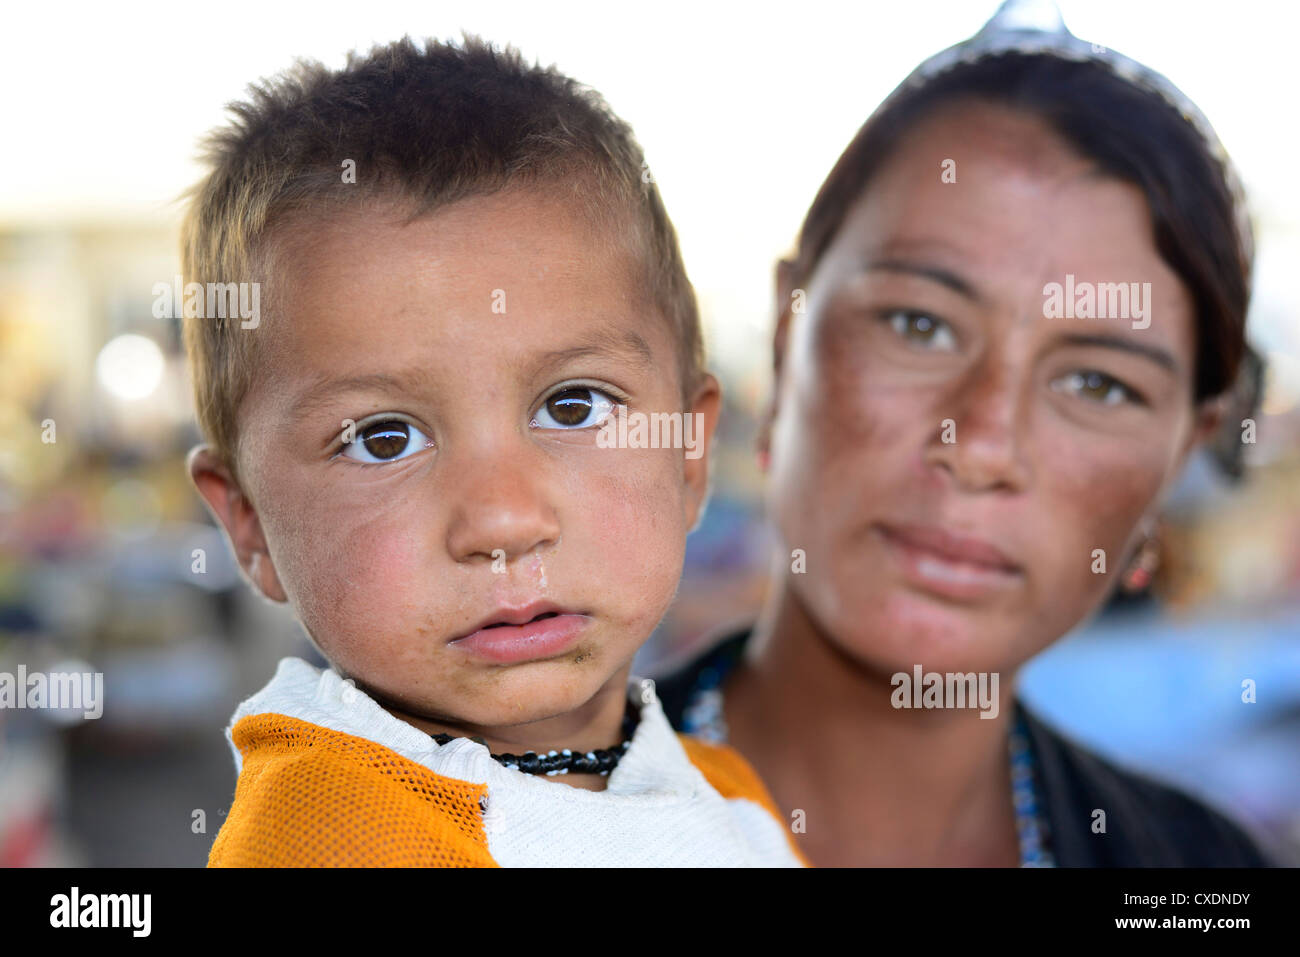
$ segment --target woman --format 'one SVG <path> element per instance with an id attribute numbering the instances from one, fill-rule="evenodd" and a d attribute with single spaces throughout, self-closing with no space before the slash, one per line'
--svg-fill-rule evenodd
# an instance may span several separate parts
<path id="1" fill-rule="evenodd" d="M 755 764 L 815 865 L 1259 865 L 1267 862 L 1239 828 L 1187 796 L 1116 768 L 1058 736 L 1013 700 L 1016 669 L 1095 611 L 1125 574 L 1135 586 L 1150 570 L 1148 539 L 1158 507 L 1192 451 L 1216 432 L 1244 359 L 1251 240 L 1234 177 L 1207 125 L 1165 80 L 1070 35 L 1061 24 L 1034 30 L 1009 3 L 976 38 L 926 63 L 874 113 L 834 168 L 806 216 L 795 259 L 779 267 L 774 395 L 759 450 L 769 472 L 768 514 L 784 546 L 768 601 L 752 633 L 735 636 L 658 684 L 669 715 L 685 730 L 726 738 Z"/>

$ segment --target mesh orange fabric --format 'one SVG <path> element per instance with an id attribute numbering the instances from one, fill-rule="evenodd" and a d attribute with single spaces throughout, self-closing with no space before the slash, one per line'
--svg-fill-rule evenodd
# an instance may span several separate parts
<path id="1" fill-rule="evenodd" d="M 774 816 L 779 824 L 786 820 L 777 808 L 766 787 L 746 759 L 733 749 L 724 745 L 715 745 L 687 735 L 678 734 L 688 757 L 714 788 L 726 799 L 743 798 L 757 803 Z M 790 847 L 805 867 L 812 867 L 811 863 L 800 850 L 791 832 L 787 831 L 786 836 Z"/>
<path id="2" fill-rule="evenodd" d="M 496 866 L 488 851 L 479 800 L 486 795 L 486 786 L 443 777 L 375 742 L 278 714 L 259 714 L 240 719 L 231 734 L 244 759 L 233 805 L 210 851 L 208 866 L 260 867 L 293 866 L 469 867 Z"/>

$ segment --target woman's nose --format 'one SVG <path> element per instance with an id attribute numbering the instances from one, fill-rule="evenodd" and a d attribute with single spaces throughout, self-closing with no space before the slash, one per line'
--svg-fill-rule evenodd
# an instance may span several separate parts
<path id="1" fill-rule="evenodd" d="M 926 449 L 925 460 L 927 464 L 946 473 L 957 486 L 966 491 L 1020 491 L 1027 485 L 1029 475 L 1027 439 L 1029 414 L 1028 373 L 1017 363 L 991 356 L 965 372 L 938 406 L 940 416 Z"/>

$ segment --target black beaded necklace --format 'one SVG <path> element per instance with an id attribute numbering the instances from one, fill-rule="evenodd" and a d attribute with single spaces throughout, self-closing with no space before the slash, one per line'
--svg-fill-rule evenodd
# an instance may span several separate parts
<path id="1" fill-rule="evenodd" d="M 541 754 L 531 751 L 518 755 L 507 753 L 489 755 L 505 767 L 536 775 L 554 775 L 571 773 L 590 773 L 607 775 L 615 769 L 630 746 L 632 737 L 639 722 L 639 712 L 629 701 L 622 726 L 622 742 L 609 749 L 599 749 L 582 753 L 566 748 L 560 751 L 554 750 Z M 438 745 L 445 745 L 457 740 L 457 736 L 435 733 L 430 735 Z M 481 744 L 487 744 L 481 737 L 470 738 Z"/>

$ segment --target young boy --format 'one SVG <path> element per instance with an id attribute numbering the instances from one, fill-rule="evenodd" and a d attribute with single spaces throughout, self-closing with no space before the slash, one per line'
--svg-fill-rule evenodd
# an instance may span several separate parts
<path id="1" fill-rule="evenodd" d="M 208 310 L 196 293 L 183 321 L 205 444 L 190 453 L 189 471 L 254 586 L 270 600 L 289 603 L 331 669 L 286 657 L 269 684 L 237 709 L 228 732 L 240 772 L 233 806 L 210 852 L 210 866 L 338 865 L 571 866 L 799 865 L 802 861 L 763 786 L 738 753 L 674 735 L 649 683 L 630 679 L 631 660 L 674 598 L 686 541 L 707 493 L 707 447 L 719 410 L 719 385 L 703 368 L 698 316 L 673 229 L 630 130 L 591 90 L 477 41 L 417 46 L 406 38 L 332 71 L 310 63 L 259 87 L 209 143 L 210 174 L 196 187 L 181 241 L 187 284 L 248 283 L 254 310 Z M 665 420 L 687 412 L 696 443 L 600 439 L 613 414 Z"/>

